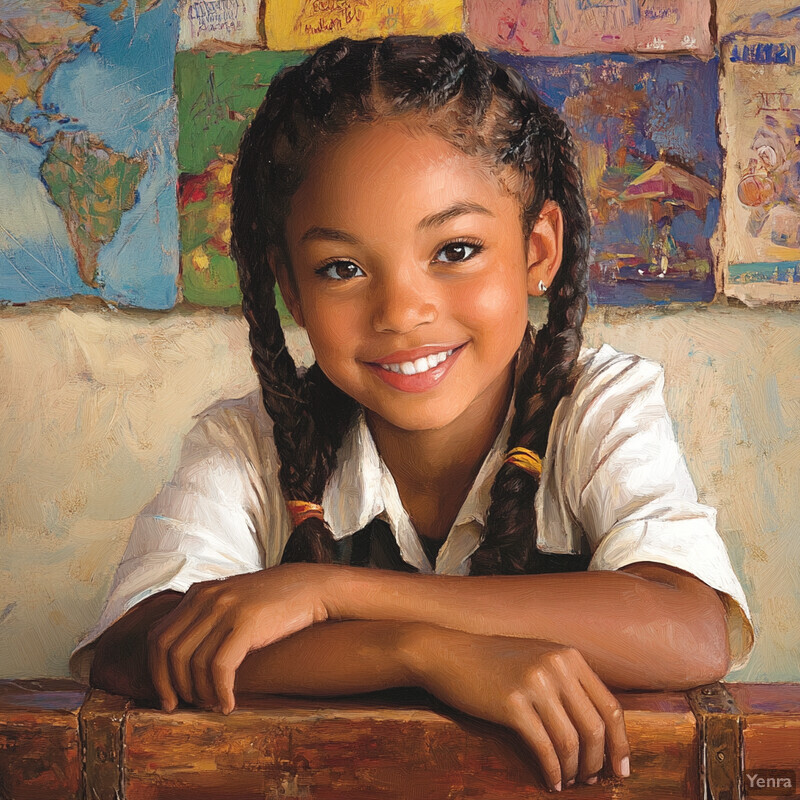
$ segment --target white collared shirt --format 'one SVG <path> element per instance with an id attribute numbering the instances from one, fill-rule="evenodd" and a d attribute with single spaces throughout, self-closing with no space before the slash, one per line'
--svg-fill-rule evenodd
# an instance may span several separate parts
<path id="1" fill-rule="evenodd" d="M 753 646 L 754 630 L 746 599 L 716 526 L 716 510 L 700 504 L 663 400 L 663 370 L 658 363 L 605 346 L 580 351 L 580 372 L 572 394 L 560 401 L 553 418 L 535 507 L 539 550 L 554 553 L 579 552 L 584 536 L 592 550 L 589 570 L 615 570 L 632 563 L 649 561 L 667 564 L 694 575 L 719 592 L 726 607 L 733 670 L 746 664 Z M 290 516 L 278 484 L 279 461 L 272 435 L 272 425 L 257 390 L 241 399 L 224 401 L 203 412 L 185 440 L 176 474 L 138 516 L 100 620 L 74 651 L 70 664 L 74 677 L 86 680 L 94 640 L 129 609 L 152 594 L 170 589 L 183 592 L 196 582 L 222 578 L 277 565 L 291 530 Z M 337 540 L 355 533 L 378 515 L 389 523 L 404 561 L 425 573 L 469 575 L 470 557 L 480 544 L 493 480 L 503 461 L 514 402 L 432 567 L 399 496 L 395 481 L 379 454 L 362 413 L 345 436 L 323 498 L 326 520 Z"/>

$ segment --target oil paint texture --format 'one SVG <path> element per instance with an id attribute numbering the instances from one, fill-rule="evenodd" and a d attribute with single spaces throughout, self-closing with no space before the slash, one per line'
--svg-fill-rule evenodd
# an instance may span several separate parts
<path id="1" fill-rule="evenodd" d="M 580 155 L 585 191 L 592 215 L 591 302 L 621 305 L 710 300 L 714 295 L 713 256 L 708 242 L 718 220 L 721 155 L 716 139 L 715 116 L 717 108 L 716 59 L 706 62 L 690 57 L 644 60 L 628 55 L 573 58 L 526 58 L 507 55 L 501 57 L 523 72 L 543 99 L 562 113 L 574 135 Z"/>
<path id="2" fill-rule="evenodd" d="M 19 303 L 78 294 L 96 295 L 112 303 L 165 309 L 176 302 L 178 263 L 175 146 L 176 132 L 173 62 L 179 21 L 170 2 L 128 2 L 79 5 L 46 0 L 22 3 L 0 0 L 0 301 Z"/>
<path id="3" fill-rule="evenodd" d="M 775 299 L 800 299 L 800 91 L 800 67 L 797 63 L 797 40 L 738 35 L 729 37 L 723 44 L 723 71 L 721 79 L 723 118 L 722 139 L 728 153 L 724 196 L 725 238 L 724 265 L 726 269 L 725 292 L 748 302 Z"/>
<path id="4" fill-rule="evenodd" d="M 706 57 L 713 55 L 714 49 L 709 34 L 710 4 L 707 0 L 558 0 L 468 0 L 466 6 L 468 23 L 467 32 L 483 45 L 520 54 L 566 56 L 571 54 L 599 52 L 636 52 L 647 53 L 687 52 Z"/>

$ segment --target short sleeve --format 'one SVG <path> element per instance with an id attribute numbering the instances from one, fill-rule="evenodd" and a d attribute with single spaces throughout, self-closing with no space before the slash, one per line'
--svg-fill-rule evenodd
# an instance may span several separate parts
<path id="1" fill-rule="evenodd" d="M 685 570 L 718 591 L 726 607 L 732 670 L 746 664 L 754 643 L 753 623 L 743 590 L 732 566 L 726 547 L 716 528 L 716 510 L 698 502 L 697 493 L 678 443 L 663 399 L 664 375 L 660 364 L 628 354 L 615 354 L 580 382 L 562 446 L 575 466 L 565 486 L 568 509 L 584 531 L 593 549 L 588 570 L 616 570 L 636 562 L 653 561 Z"/>
<path id="2" fill-rule="evenodd" d="M 277 487 L 277 460 L 270 430 L 263 430 L 250 403 L 221 404 L 203 413 L 184 440 L 178 466 L 172 478 L 136 518 L 124 556 L 115 574 L 107 601 L 97 624 L 78 645 L 69 662 L 73 676 L 86 681 L 95 639 L 131 608 L 151 595 L 168 590 L 185 592 L 192 584 L 254 571 L 277 563 L 277 554 L 282 551 L 285 520 L 282 511 L 285 507 Z M 263 532 L 273 533 L 273 541 L 264 541 Z M 265 482 L 264 476 L 275 472 L 275 480 Z"/>

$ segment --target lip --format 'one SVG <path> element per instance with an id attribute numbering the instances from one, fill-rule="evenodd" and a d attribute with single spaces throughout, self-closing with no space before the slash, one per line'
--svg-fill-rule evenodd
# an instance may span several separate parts
<path id="1" fill-rule="evenodd" d="M 455 351 L 463 346 L 465 342 L 458 343 L 426 345 L 415 349 L 397 351 L 387 356 L 375 359 L 364 360 L 368 364 L 380 364 L 384 365 L 417 360 L 419 358 L 426 357 L 431 354 L 453 350 Z"/>
<path id="2" fill-rule="evenodd" d="M 468 343 L 464 343 L 454 348 L 439 346 L 420 348 L 410 351 L 401 351 L 375 362 L 364 362 L 366 367 L 377 377 L 392 388 L 409 393 L 421 393 L 432 389 L 439 385 L 458 359 Z M 435 367 L 419 374 L 407 375 L 386 370 L 380 365 L 408 361 L 423 357 L 431 353 L 441 352 L 448 349 L 453 349 L 452 354 Z M 404 354 L 411 353 L 412 358 Z"/>

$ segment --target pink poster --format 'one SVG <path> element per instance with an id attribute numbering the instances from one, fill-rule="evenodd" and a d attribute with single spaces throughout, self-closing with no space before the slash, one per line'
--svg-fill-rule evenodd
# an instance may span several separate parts
<path id="1" fill-rule="evenodd" d="M 576 53 L 603 52 L 633 52 L 642 53 L 683 52 L 709 57 L 714 54 L 709 30 L 710 4 L 707 0 L 574 0 L 466 0 L 467 30 L 472 37 L 483 45 L 522 54 L 563 56 Z"/>

